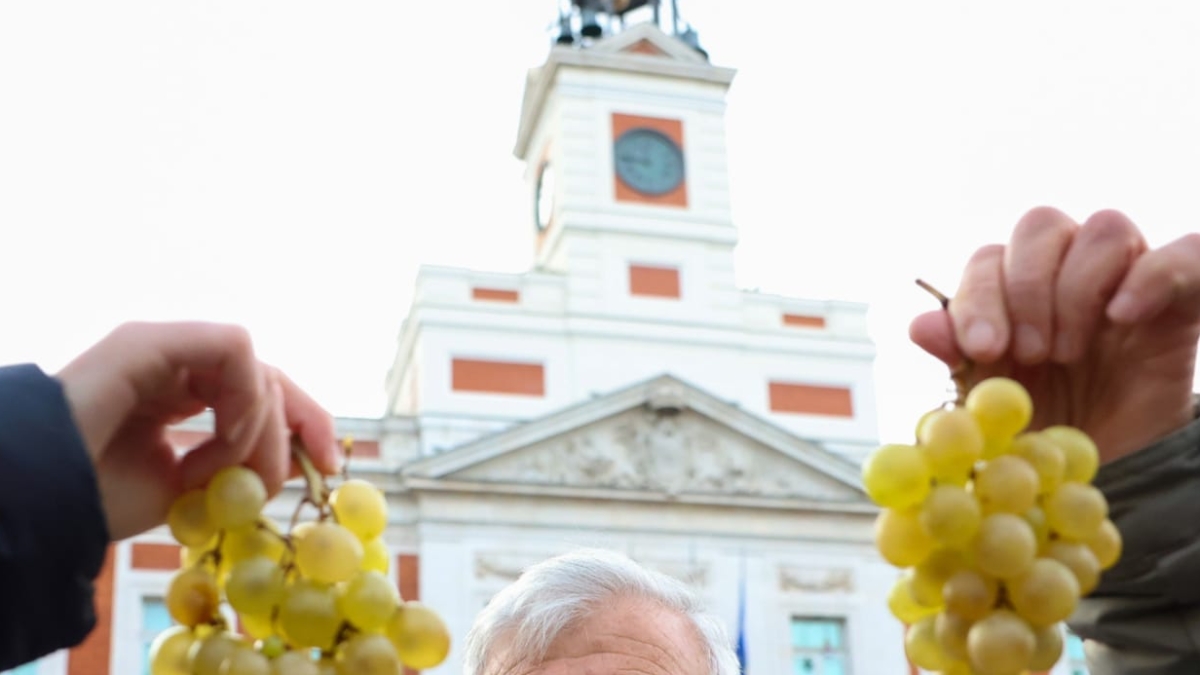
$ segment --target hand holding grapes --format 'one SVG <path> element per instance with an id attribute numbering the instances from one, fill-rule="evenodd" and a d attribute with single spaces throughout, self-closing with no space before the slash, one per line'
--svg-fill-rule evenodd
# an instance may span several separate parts
<path id="1" fill-rule="evenodd" d="M 308 449 L 316 468 L 327 473 L 337 472 L 339 459 L 331 417 L 284 375 L 256 359 L 249 336 L 239 327 L 204 323 L 124 324 L 65 367 L 58 375 L 84 441 L 95 466 L 111 538 L 123 539 L 162 523 L 172 502 L 183 490 L 203 485 L 222 467 L 243 464 L 260 474 L 269 493 L 274 494 L 294 469 L 290 466 L 290 437 L 295 432 Z M 215 436 L 179 458 L 165 437 L 168 426 L 212 407 L 215 418 Z"/>
<path id="2" fill-rule="evenodd" d="M 966 358 L 973 362 L 965 377 L 967 387 L 995 374 L 1011 377 L 1025 385 L 1033 398 L 1033 428 L 1065 423 L 1082 429 L 1096 442 L 1103 462 L 1120 458 L 1185 425 L 1190 420 L 1197 341 L 1200 336 L 1200 235 L 1193 234 L 1151 251 L 1133 222 L 1117 212 L 1098 212 L 1080 226 L 1059 211 L 1043 208 L 1029 211 L 1016 226 L 1009 244 L 982 247 L 967 264 L 959 290 L 949 304 L 949 312 L 933 311 L 915 318 L 909 333 L 916 344 L 955 368 Z"/>

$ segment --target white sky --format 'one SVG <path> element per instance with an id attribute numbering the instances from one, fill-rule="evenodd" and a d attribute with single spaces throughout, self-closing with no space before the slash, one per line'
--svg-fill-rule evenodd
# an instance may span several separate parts
<path id="1" fill-rule="evenodd" d="M 520 271 L 533 251 L 529 207 L 513 145 L 525 72 L 545 57 L 555 0 L 445 2 L 49 0 L 0 3 L 0 362 L 33 361 L 53 370 L 123 320 L 195 318 L 239 322 L 253 330 L 261 356 L 283 367 L 338 415 L 378 416 L 384 409 L 382 386 L 419 263 Z M 740 285 L 790 295 L 870 302 L 877 363 L 881 435 L 906 438 L 921 411 L 940 400 L 946 385 L 942 368 L 908 343 L 907 323 L 934 302 L 911 282 L 918 275 L 951 292 L 967 255 L 982 243 L 1002 239 L 1025 209 L 1045 203 L 1081 217 L 1106 206 L 1125 210 L 1156 245 L 1200 227 L 1200 12 L 1194 0 L 951 1 L 762 2 L 679 0 L 715 63 L 739 69 L 729 99 L 728 130 Z"/>

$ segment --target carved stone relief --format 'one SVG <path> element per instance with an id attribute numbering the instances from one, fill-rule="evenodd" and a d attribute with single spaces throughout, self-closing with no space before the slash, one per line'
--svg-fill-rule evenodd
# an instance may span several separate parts
<path id="1" fill-rule="evenodd" d="M 673 495 L 689 493 L 852 500 L 861 500 L 861 496 L 851 488 L 783 454 L 755 442 L 694 412 L 661 416 L 649 410 L 633 410 L 541 443 L 463 470 L 454 477 L 523 484 L 590 487 L 658 492 Z"/>
<path id="2" fill-rule="evenodd" d="M 779 590 L 786 593 L 793 592 L 818 593 L 822 594 L 841 593 L 854 593 L 855 583 L 853 571 L 845 568 L 817 568 L 793 566 L 780 566 L 779 571 Z"/>

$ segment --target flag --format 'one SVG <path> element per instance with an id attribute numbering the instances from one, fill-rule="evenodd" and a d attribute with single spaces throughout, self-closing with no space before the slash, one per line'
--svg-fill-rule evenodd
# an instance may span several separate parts
<path id="1" fill-rule="evenodd" d="M 745 560 L 743 556 L 740 567 L 738 617 L 738 623 L 736 643 L 736 653 L 739 664 L 739 671 L 741 675 L 748 675 L 747 665 L 746 632 L 745 620 L 746 590 Z"/>

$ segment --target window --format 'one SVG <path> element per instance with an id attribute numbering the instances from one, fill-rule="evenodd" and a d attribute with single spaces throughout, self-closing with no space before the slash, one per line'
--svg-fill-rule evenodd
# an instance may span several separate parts
<path id="1" fill-rule="evenodd" d="M 1069 675 L 1088 675 L 1088 670 L 1086 666 L 1086 659 L 1084 651 L 1083 642 L 1077 635 L 1068 631 L 1065 636 L 1065 659 Z"/>
<path id="2" fill-rule="evenodd" d="M 142 601 L 142 620 L 140 634 L 140 640 L 142 648 L 142 663 L 141 672 L 145 675 L 150 675 L 149 649 L 157 635 L 170 627 L 173 623 L 162 598 L 154 597 L 145 597 Z"/>
<path id="3" fill-rule="evenodd" d="M 849 675 L 849 656 L 845 640 L 845 622 L 841 619 L 793 617 L 791 625 L 792 669 L 793 675 Z"/>

